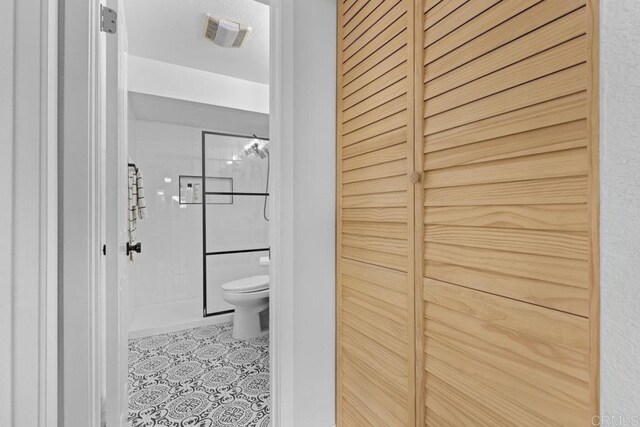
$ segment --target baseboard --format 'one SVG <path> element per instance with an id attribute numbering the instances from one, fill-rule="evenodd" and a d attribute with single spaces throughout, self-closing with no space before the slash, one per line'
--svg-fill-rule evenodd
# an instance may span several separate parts
<path id="1" fill-rule="evenodd" d="M 188 322 L 178 323 L 172 325 L 141 329 L 130 331 L 128 335 L 128 339 L 135 339 L 153 335 L 176 332 L 188 329 L 205 326 L 223 323 L 227 323 L 233 321 L 233 313 L 229 313 L 210 317 L 204 317 L 200 319 Z"/>

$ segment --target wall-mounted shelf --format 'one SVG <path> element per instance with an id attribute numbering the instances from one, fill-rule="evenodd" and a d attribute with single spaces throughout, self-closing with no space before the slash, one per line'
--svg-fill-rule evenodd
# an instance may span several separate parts
<path id="1" fill-rule="evenodd" d="M 188 175 L 179 175 L 178 183 L 179 187 L 179 203 L 182 205 L 198 205 L 202 204 L 202 196 L 204 189 L 202 185 L 202 176 Z M 233 204 L 233 197 L 235 194 L 233 190 L 233 178 L 229 177 L 206 177 L 206 187 L 218 190 L 217 191 L 205 193 L 207 204 Z"/>

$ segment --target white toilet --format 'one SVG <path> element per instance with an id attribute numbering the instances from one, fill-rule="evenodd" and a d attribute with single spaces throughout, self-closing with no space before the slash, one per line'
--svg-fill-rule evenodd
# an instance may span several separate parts
<path id="1" fill-rule="evenodd" d="M 234 339 L 248 339 L 260 336 L 263 332 L 261 327 L 260 314 L 269 307 L 269 289 L 270 281 L 268 275 L 256 275 L 228 282 L 222 285 L 222 297 L 226 302 L 235 306 L 233 333 Z"/>

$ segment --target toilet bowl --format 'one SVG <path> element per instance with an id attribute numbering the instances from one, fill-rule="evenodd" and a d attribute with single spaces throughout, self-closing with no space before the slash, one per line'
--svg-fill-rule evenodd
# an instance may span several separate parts
<path id="1" fill-rule="evenodd" d="M 230 304 L 235 306 L 233 333 L 234 339 L 248 339 L 258 337 L 263 333 L 260 320 L 260 313 L 269 307 L 269 275 L 259 275 L 257 276 L 252 276 L 228 282 L 222 285 L 222 296 L 223 300 Z"/>

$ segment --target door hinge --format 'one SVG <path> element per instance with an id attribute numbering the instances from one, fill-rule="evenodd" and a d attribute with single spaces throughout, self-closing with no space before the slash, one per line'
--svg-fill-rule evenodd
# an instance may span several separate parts
<path id="1" fill-rule="evenodd" d="M 108 254 L 107 253 L 107 248 L 106 244 L 103 244 L 102 249 L 103 256 L 104 255 Z"/>
<path id="2" fill-rule="evenodd" d="M 109 34 L 115 34 L 117 31 L 117 13 L 114 9 L 101 5 L 100 16 L 100 30 Z"/>

